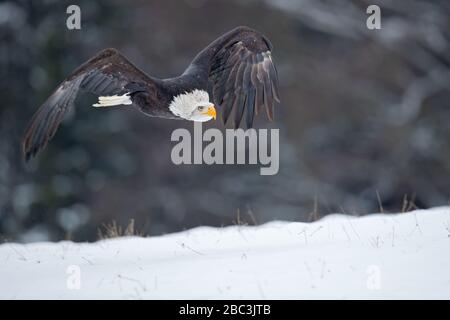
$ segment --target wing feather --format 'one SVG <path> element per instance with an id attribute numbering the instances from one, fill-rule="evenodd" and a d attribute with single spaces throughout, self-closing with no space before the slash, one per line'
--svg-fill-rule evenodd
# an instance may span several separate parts
<path id="1" fill-rule="evenodd" d="M 105 49 L 89 60 L 78 68 L 58 86 L 51 96 L 47 99 L 34 115 L 25 133 L 22 143 L 23 152 L 26 160 L 28 160 L 47 145 L 49 141 L 54 135 L 65 114 L 73 107 L 74 101 L 80 89 L 99 95 L 113 95 L 127 92 L 128 85 L 132 83 L 136 87 L 135 83 L 141 83 L 143 88 L 152 85 L 152 80 L 144 73 L 137 68 L 115 49 Z"/>
<path id="2" fill-rule="evenodd" d="M 247 109 L 246 118 L 246 124 L 247 128 L 250 128 L 252 125 L 254 119 L 255 109 L 255 88 L 254 90 L 253 88 L 248 91 L 247 102 L 246 111 Z"/>
<path id="3" fill-rule="evenodd" d="M 245 110 L 246 102 L 246 94 L 242 95 L 242 94 L 235 98 L 235 103 L 234 108 L 236 111 L 235 110 L 234 126 L 235 128 L 239 127 L 239 125 L 241 121 Z"/>
<path id="4" fill-rule="evenodd" d="M 263 82 L 264 88 L 264 95 L 265 99 L 264 104 L 266 109 L 267 115 L 270 120 L 273 120 L 273 109 L 274 103 L 273 99 L 272 90 L 270 79 L 268 73 L 263 73 L 263 78 L 264 78 Z"/>
<path id="5" fill-rule="evenodd" d="M 229 92 L 223 97 L 222 110 L 222 118 L 224 123 L 226 123 L 233 109 L 235 97 L 234 92 Z"/>
<path id="6" fill-rule="evenodd" d="M 247 127 L 252 127 L 254 118 L 261 108 L 265 108 L 268 118 L 273 121 L 274 105 L 280 102 L 277 71 L 271 55 L 272 47 L 268 39 L 252 29 L 242 27 L 235 30 L 232 38 L 221 46 L 217 51 L 211 63 L 211 68 L 209 74 L 209 79 L 212 84 L 212 90 L 214 103 L 222 108 L 222 122 L 226 123 L 234 109 L 234 128 L 239 127 L 245 112 L 245 123 Z"/>

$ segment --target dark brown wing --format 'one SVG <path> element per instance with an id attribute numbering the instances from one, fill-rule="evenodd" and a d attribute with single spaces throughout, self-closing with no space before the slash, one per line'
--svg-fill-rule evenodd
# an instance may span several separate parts
<path id="1" fill-rule="evenodd" d="M 247 127 L 252 127 L 254 116 L 264 106 L 269 119 L 273 120 L 273 111 L 275 102 L 279 102 L 278 79 L 277 71 L 273 62 L 271 53 L 272 47 L 268 39 L 252 29 L 245 27 L 241 27 L 234 30 L 234 35 L 223 45 L 217 51 L 212 61 L 209 78 L 213 86 L 213 102 L 222 108 L 222 120 L 225 124 L 234 109 L 234 127 L 238 128 L 244 114 Z"/>
<path id="2" fill-rule="evenodd" d="M 63 81 L 49 98 L 43 104 L 34 115 L 27 129 L 22 142 L 22 146 L 24 155 L 27 160 L 45 147 L 48 142 L 54 135 L 58 127 L 64 116 L 71 107 L 80 89 L 99 95 L 112 95 L 119 94 L 134 90 L 140 86 L 144 90 L 154 82 L 144 73 L 137 68 L 115 49 L 105 49 L 89 60 L 78 68 L 68 77 Z"/>

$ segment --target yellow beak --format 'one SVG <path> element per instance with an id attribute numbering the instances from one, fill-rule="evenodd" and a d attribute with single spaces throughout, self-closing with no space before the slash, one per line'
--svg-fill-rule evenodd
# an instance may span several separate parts
<path id="1" fill-rule="evenodd" d="M 207 111 L 203 112 L 202 114 L 210 116 L 214 118 L 215 120 L 216 118 L 216 110 L 214 106 L 215 105 L 212 105 L 208 107 Z"/>

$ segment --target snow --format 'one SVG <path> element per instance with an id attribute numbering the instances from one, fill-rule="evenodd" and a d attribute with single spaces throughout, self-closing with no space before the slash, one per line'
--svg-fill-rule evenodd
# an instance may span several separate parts
<path id="1" fill-rule="evenodd" d="M 258 226 L 235 226 L 223 228 L 202 227 L 178 233 L 148 238 L 129 237 L 106 240 L 93 243 L 75 243 L 71 242 L 19 244 L 8 243 L 0 245 L 0 298 L 7 299 L 247 299 L 450 299 L 450 206 L 398 214 L 379 214 L 362 217 L 332 215 L 313 223 L 273 222 Z"/>

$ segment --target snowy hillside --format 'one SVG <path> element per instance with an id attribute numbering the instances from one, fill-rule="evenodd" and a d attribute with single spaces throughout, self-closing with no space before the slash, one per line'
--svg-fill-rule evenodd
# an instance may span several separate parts
<path id="1" fill-rule="evenodd" d="M 4 244 L 0 246 L 0 299 L 35 298 L 116 298 L 133 299 L 214 298 L 223 299 L 234 298 L 277 299 L 329 298 L 334 299 L 365 298 L 450 298 L 450 206 L 395 215 L 374 215 L 361 218 L 333 215 L 314 223 L 275 222 L 256 227 L 237 226 L 224 228 L 204 227 L 165 236 L 146 238 L 125 238 L 102 241 L 90 244 L 76 244 L 71 242 L 27 244 Z"/>

